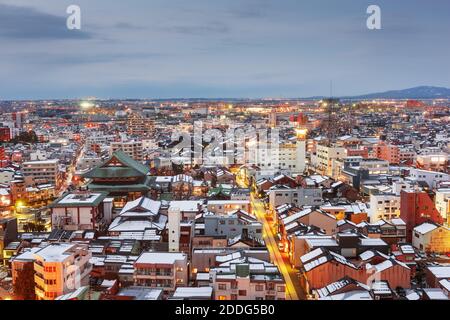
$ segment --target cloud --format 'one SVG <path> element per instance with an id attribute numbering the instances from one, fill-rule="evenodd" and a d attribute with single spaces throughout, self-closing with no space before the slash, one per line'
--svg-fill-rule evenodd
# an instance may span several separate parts
<path id="1" fill-rule="evenodd" d="M 170 55 L 166 53 L 150 52 L 126 52 L 94 54 L 87 52 L 78 54 L 62 53 L 55 53 L 41 54 L 37 55 L 33 53 L 7 54 L 0 54 L 0 57 L 9 61 L 14 61 L 17 63 L 29 62 L 34 65 L 40 65 L 53 66 L 57 65 L 64 66 L 68 66 L 90 64 L 104 64 L 122 62 L 128 62 L 131 60 L 146 60 L 153 59 L 166 58 Z"/>
<path id="2" fill-rule="evenodd" d="M 209 24 L 197 25 L 183 25 L 163 27 L 161 29 L 162 31 L 186 35 L 202 35 L 200 36 L 208 35 L 221 34 L 225 34 L 230 32 L 230 28 L 226 24 L 214 22 Z"/>
<path id="3" fill-rule="evenodd" d="M 68 30 L 66 26 L 66 17 L 54 15 L 38 11 L 32 8 L 0 4 L 0 38 L 8 39 L 27 40 L 52 40 L 75 39 L 88 39 L 92 38 L 92 34 L 81 30 Z"/>
<path id="4" fill-rule="evenodd" d="M 136 25 L 126 22 L 119 22 L 114 25 L 114 28 L 128 30 L 144 30 L 145 28 L 146 27 Z"/>

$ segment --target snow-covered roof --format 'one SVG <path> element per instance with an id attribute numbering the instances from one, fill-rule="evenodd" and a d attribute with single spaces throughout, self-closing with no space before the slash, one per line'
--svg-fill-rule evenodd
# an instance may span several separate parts
<path id="1" fill-rule="evenodd" d="M 450 280 L 448 279 L 442 279 L 444 280 L 440 280 L 439 283 L 443 288 L 449 292 L 450 292 Z"/>
<path id="2" fill-rule="evenodd" d="M 352 291 L 339 294 L 329 296 L 318 299 L 321 300 L 346 300 L 350 301 L 355 300 L 373 300 L 372 295 L 371 297 L 370 292 L 363 290 L 356 290 Z"/>
<path id="3" fill-rule="evenodd" d="M 449 300 L 448 296 L 444 293 L 442 289 L 438 288 L 427 288 L 423 289 L 425 294 L 427 295 L 430 300 Z"/>
<path id="4" fill-rule="evenodd" d="M 146 197 L 141 197 L 137 199 L 129 202 L 123 207 L 120 213 L 121 216 L 150 216 L 157 215 L 161 206 L 161 201 L 156 201 Z"/>
<path id="5" fill-rule="evenodd" d="M 316 258 L 324 253 L 324 251 L 322 248 L 318 248 L 300 257 L 301 262 L 304 263 L 311 260 Z"/>
<path id="6" fill-rule="evenodd" d="M 184 201 L 171 201 L 170 204 L 169 210 L 175 208 L 180 209 L 181 212 L 195 212 L 199 211 L 199 206 L 203 205 L 203 200 L 199 200 L 191 201 L 188 200 Z"/>
<path id="7" fill-rule="evenodd" d="M 34 256 L 42 259 L 47 262 L 61 262 L 65 260 L 70 255 L 67 251 L 77 246 L 76 244 L 70 243 L 53 243 L 55 244 L 50 244 L 40 250 L 35 252 Z"/>
<path id="8" fill-rule="evenodd" d="M 212 296 L 213 288 L 211 287 L 178 287 L 175 291 L 173 298 L 183 299 L 184 298 L 211 298 Z"/>
<path id="9" fill-rule="evenodd" d="M 426 222 L 420 225 L 415 227 L 414 230 L 414 231 L 424 235 L 438 228 L 436 225 L 431 223 Z"/>
<path id="10" fill-rule="evenodd" d="M 428 269 L 436 278 L 441 279 L 446 278 L 450 278 L 450 266 L 429 266 Z"/>
<path id="11" fill-rule="evenodd" d="M 185 260 L 186 258 L 186 254 L 182 253 L 178 253 L 158 252 L 143 252 L 136 261 L 137 264 L 174 264 L 175 262 L 176 261 L 181 260 Z"/>

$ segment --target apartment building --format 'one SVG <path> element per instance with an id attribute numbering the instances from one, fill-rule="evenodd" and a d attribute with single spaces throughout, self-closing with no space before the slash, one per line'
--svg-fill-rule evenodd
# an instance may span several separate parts
<path id="1" fill-rule="evenodd" d="M 235 255 L 231 254 L 227 256 L 217 257 L 216 260 L 221 262 L 219 266 L 210 270 L 211 285 L 214 289 L 214 295 L 216 300 L 285 300 L 285 283 L 278 269 L 274 264 L 254 258 L 244 257 L 235 258 Z"/>
<path id="2" fill-rule="evenodd" d="M 411 169 L 408 179 L 409 180 L 416 182 L 424 182 L 431 188 L 435 188 L 439 182 L 448 181 L 450 181 L 450 175 L 445 173 L 434 171 L 430 171 L 418 169 Z"/>
<path id="3" fill-rule="evenodd" d="M 313 154 L 311 158 L 311 164 L 316 170 L 322 174 L 329 175 L 327 176 L 332 176 L 332 161 L 338 159 L 342 159 L 347 156 L 346 149 L 343 147 L 329 146 L 322 144 L 318 144 L 316 148 L 316 154 Z"/>
<path id="4" fill-rule="evenodd" d="M 58 188 L 61 182 L 59 171 L 59 159 L 50 159 L 52 160 L 36 161 L 23 162 L 23 175 L 26 177 L 31 177 L 35 183 L 40 184 L 44 184 L 46 183 L 54 185 Z"/>
<path id="5" fill-rule="evenodd" d="M 411 241 L 413 228 L 418 225 L 425 222 L 431 221 L 435 223 L 441 224 L 443 223 L 443 219 L 439 211 L 436 210 L 434 203 L 429 194 L 426 192 L 418 190 L 409 190 L 407 191 L 402 191 L 400 196 L 401 200 L 400 205 L 400 217 L 406 224 L 407 241 Z"/>
<path id="6" fill-rule="evenodd" d="M 374 147 L 374 151 L 375 157 L 387 161 L 391 164 L 412 164 L 415 160 L 415 156 L 416 156 L 415 152 L 409 149 L 405 148 L 395 145 L 388 144 L 384 142 L 381 142 Z"/>
<path id="7" fill-rule="evenodd" d="M 306 142 L 302 140 L 291 142 L 286 142 L 279 144 L 278 148 L 274 149 L 258 148 L 256 155 L 255 163 L 261 170 L 267 174 L 275 174 L 281 172 L 289 174 L 300 174 L 304 172 L 306 165 Z"/>
<path id="8" fill-rule="evenodd" d="M 188 257 L 185 253 L 165 252 L 143 252 L 134 263 L 134 276 L 133 276 L 135 285 L 158 288 L 162 288 L 167 293 L 174 292 L 177 287 L 183 287 L 187 285 L 188 281 Z"/>
<path id="9" fill-rule="evenodd" d="M 141 141 L 137 141 L 131 140 L 130 141 L 126 141 L 112 142 L 110 146 L 111 155 L 112 154 L 119 150 L 121 150 L 136 161 L 143 161 L 143 146 Z"/>
<path id="10" fill-rule="evenodd" d="M 382 219 L 389 220 L 400 217 L 400 196 L 392 194 L 370 194 L 370 222 L 374 223 Z"/>
<path id="11" fill-rule="evenodd" d="M 233 238 L 240 235 L 252 238 L 253 239 L 261 241 L 262 239 L 262 224 L 253 216 L 240 210 L 234 212 L 230 212 L 227 216 L 222 216 L 211 214 L 204 214 L 204 236 L 224 236 L 228 239 Z"/>
<path id="12" fill-rule="evenodd" d="M 318 188 L 287 188 L 275 187 L 270 189 L 269 194 L 269 201 L 271 208 L 275 208 L 281 205 L 286 204 L 293 204 L 297 206 L 318 206 L 323 203 L 322 194 L 322 189 Z"/>
<path id="13" fill-rule="evenodd" d="M 89 261 L 92 255 L 87 246 L 82 244 L 62 243 L 53 243 L 33 253 L 35 274 L 34 277 L 36 298 L 40 300 L 53 300 L 57 297 L 75 290 L 89 283 L 89 275 L 92 269 L 92 265 Z"/>

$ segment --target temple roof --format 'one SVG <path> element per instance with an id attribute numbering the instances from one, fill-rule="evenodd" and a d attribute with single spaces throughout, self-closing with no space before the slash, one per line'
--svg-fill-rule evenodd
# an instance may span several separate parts
<path id="1" fill-rule="evenodd" d="M 89 171 L 82 176 L 85 178 L 125 178 L 146 176 L 150 171 L 150 169 L 144 165 L 133 159 L 121 150 L 116 150 L 108 160 L 101 165 Z"/>

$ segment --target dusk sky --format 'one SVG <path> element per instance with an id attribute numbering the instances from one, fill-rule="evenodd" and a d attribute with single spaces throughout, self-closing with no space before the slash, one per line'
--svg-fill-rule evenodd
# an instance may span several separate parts
<path id="1" fill-rule="evenodd" d="M 132 0 L 122 1 L 98 0 L 0 0 L 0 99 L 73 98 L 91 96 L 107 98 L 247 97 L 305 97 L 329 94 L 330 79 L 334 84 L 334 96 L 353 95 L 425 85 L 450 87 L 450 1 L 446 0 L 309 0 Z M 380 5 L 382 12 L 382 30 L 367 30 L 366 25 L 366 9 L 371 4 Z M 82 30 L 68 30 L 66 26 L 66 8 L 72 4 L 80 5 L 82 12 Z"/>

